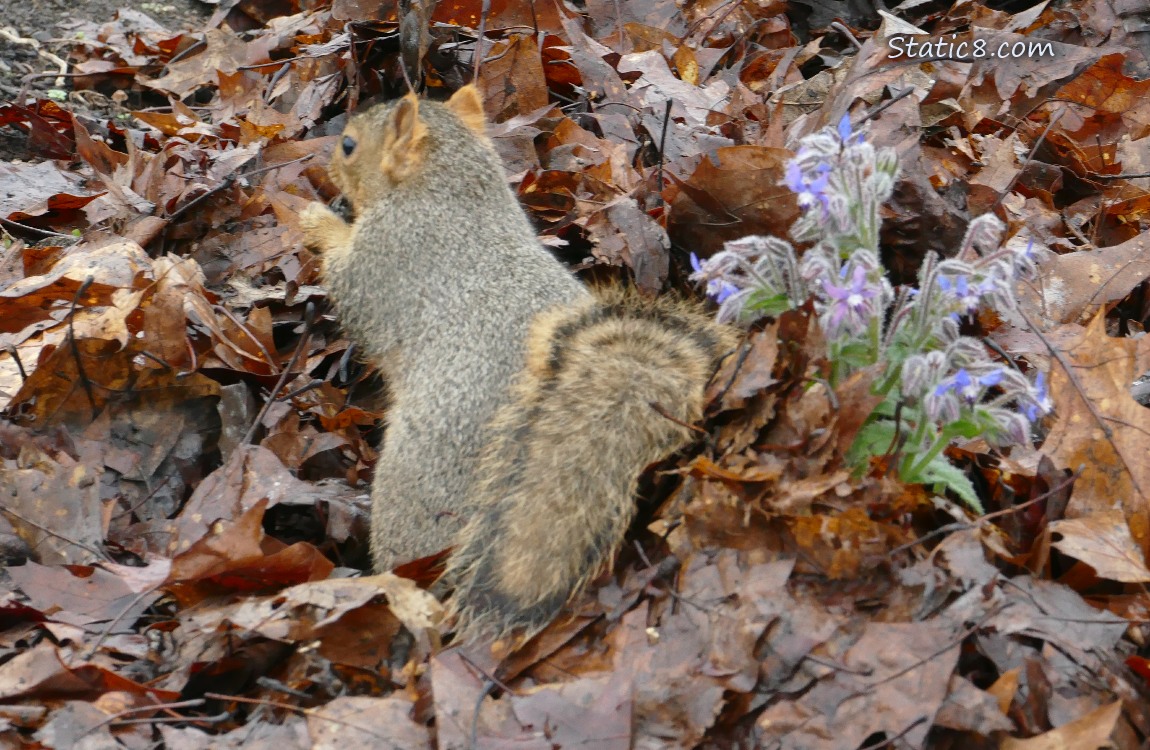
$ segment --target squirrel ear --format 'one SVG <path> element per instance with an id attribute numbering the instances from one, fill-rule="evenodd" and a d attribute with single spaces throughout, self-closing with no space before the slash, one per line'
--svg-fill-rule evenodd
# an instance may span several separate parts
<path id="1" fill-rule="evenodd" d="M 419 115 L 419 100 L 413 93 L 409 93 L 396 104 L 385 136 L 381 167 L 382 172 L 397 181 L 402 181 L 418 170 L 422 161 L 422 146 L 428 129 Z"/>
<path id="2" fill-rule="evenodd" d="M 474 83 L 465 86 L 456 91 L 446 103 L 446 107 L 451 111 L 471 130 L 480 137 L 486 137 L 486 128 L 487 122 L 484 111 L 482 96 Z"/>

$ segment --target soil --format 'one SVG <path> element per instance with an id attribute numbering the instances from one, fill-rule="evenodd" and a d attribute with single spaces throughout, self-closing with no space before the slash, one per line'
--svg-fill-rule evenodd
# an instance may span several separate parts
<path id="1" fill-rule="evenodd" d="M 68 26 L 84 21 L 101 23 L 113 20 L 118 10 L 126 7 L 144 13 L 176 34 L 183 30 L 199 30 L 217 6 L 196 0 L 162 0 L 158 2 L 146 2 L 138 0 L 13 0 L 4 2 L 4 10 L 0 18 L 0 28 L 21 38 L 37 40 L 44 50 L 67 60 L 71 35 Z M 57 66 L 39 55 L 31 44 L 13 41 L 0 35 L 0 102 L 12 101 L 18 96 L 27 75 L 57 71 Z M 10 127 L 0 127 L 0 161 L 26 157 L 24 134 Z M 25 96 L 44 96 L 55 86 L 52 76 L 28 80 Z M 68 109 L 73 112 L 84 112 L 84 100 L 72 94 L 69 98 Z M 64 89 L 71 90 L 67 80 Z"/>

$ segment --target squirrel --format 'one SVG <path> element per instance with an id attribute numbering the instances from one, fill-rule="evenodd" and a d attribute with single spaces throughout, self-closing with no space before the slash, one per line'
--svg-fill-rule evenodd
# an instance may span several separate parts
<path id="1" fill-rule="evenodd" d="M 527 216 L 509 186 L 500 160 L 487 134 L 481 95 L 469 84 L 441 104 L 409 95 L 352 117 L 337 144 L 328 172 L 350 203 L 355 217 L 350 224 L 325 205 L 311 202 L 300 217 L 306 245 L 321 254 L 322 275 L 348 335 L 381 370 L 390 394 L 383 445 L 372 485 L 371 550 L 378 571 L 453 547 L 443 578 L 454 591 L 449 608 L 461 637 L 533 635 L 551 621 L 616 552 L 634 513 L 636 488 L 643 468 L 685 447 L 703 411 L 705 388 L 722 356 L 734 347 L 734 329 L 716 323 L 698 304 L 664 297 L 650 300 L 616 287 L 591 290 L 540 244 Z"/>

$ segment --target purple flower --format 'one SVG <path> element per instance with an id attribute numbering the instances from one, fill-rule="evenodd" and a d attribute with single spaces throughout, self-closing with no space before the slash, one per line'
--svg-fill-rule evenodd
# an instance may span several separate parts
<path id="1" fill-rule="evenodd" d="M 834 302 L 830 305 L 830 316 L 827 328 L 829 334 L 833 335 L 845 319 L 850 322 L 850 329 L 857 332 L 867 325 L 867 317 L 871 307 L 870 300 L 879 294 L 878 289 L 867 285 L 867 270 L 861 266 L 855 266 L 850 282 L 842 286 L 837 285 L 828 280 L 823 280 L 823 289 Z"/>
<path id="2" fill-rule="evenodd" d="M 821 203 L 824 214 L 829 206 L 829 198 L 827 191 L 831 166 L 823 162 L 816 165 L 815 170 L 817 174 L 813 180 L 805 173 L 800 163 L 803 159 L 802 151 L 788 163 L 784 178 L 785 185 L 793 192 L 797 194 L 799 206 L 804 209 L 810 208 L 817 202 Z"/>
<path id="3" fill-rule="evenodd" d="M 720 304 L 724 302 L 730 297 L 740 291 L 735 285 L 720 279 L 708 283 L 707 294 L 713 297 L 716 303 Z"/>
<path id="4" fill-rule="evenodd" d="M 837 129 L 839 138 L 845 145 L 851 136 L 851 126 L 849 114 L 844 114 L 840 120 Z"/>
<path id="5" fill-rule="evenodd" d="M 1029 238 L 1025 248 L 1020 250 L 1016 246 L 1011 255 L 1010 272 L 1011 270 L 1010 278 L 1030 279 L 1035 274 L 1036 270 L 1037 255 L 1034 250 L 1034 238 Z"/>
<path id="6" fill-rule="evenodd" d="M 938 275 L 938 285 L 942 291 L 952 298 L 968 313 L 972 313 L 977 310 L 981 297 L 984 292 L 984 285 L 970 283 L 965 275 L 959 274 L 953 281 L 946 276 Z"/>
<path id="7" fill-rule="evenodd" d="M 797 193 L 801 193 L 805 188 L 805 179 L 797 157 L 788 162 L 784 178 L 784 182 L 791 191 Z"/>
<path id="8" fill-rule="evenodd" d="M 1024 414 L 1029 421 L 1033 423 L 1039 418 L 1053 411 L 1053 404 L 1046 385 L 1044 373 L 1039 372 L 1035 380 L 1033 392 L 1022 406 Z"/>
<path id="9" fill-rule="evenodd" d="M 716 302 L 721 304 L 740 290 L 738 286 L 722 278 L 707 279 L 706 294 Z M 705 267 L 705 262 L 701 261 L 694 252 L 690 252 L 690 263 L 693 270 L 692 279 L 701 280 L 706 279 L 708 271 Z"/>
<path id="10" fill-rule="evenodd" d="M 951 390 L 969 405 L 975 404 L 980 398 L 985 388 L 992 387 L 999 384 L 1003 378 L 1003 372 L 999 369 L 994 369 L 984 375 L 974 377 L 964 368 L 960 368 L 954 375 L 946 379 L 937 386 L 934 393 L 935 397 L 940 397 Z"/>
<path id="11" fill-rule="evenodd" d="M 843 115 L 838 124 L 836 129 L 839 140 L 845 145 L 854 145 L 861 144 L 864 139 L 864 133 L 860 132 L 852 134 L 851 123 L 849 113 Z"/>

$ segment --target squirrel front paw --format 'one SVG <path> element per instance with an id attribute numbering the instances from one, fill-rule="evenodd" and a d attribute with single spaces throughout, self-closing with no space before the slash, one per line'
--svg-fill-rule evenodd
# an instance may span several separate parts
<path id="1" fill-rule="evenodd" d="M 300 214 L 300 226 L 304 236 L 304 242 L 307 247 L 321 253 L 327 253 L 348 247 L 351 237 L 351 227 L 337 214 L 325 205 L 317 202 L 311 202 Z"/>

